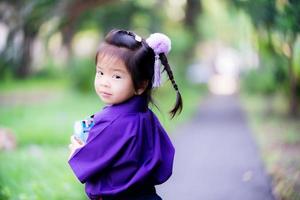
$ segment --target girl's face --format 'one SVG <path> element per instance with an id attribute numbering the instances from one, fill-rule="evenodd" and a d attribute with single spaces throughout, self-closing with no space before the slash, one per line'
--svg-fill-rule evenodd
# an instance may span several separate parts
<path id="1" fill-rule="evenodd" d="M 105 56 L 98 56 L 96 67 L 96 74 L 94 84 L 96 92 L 102 101 L 107 104 L 117 104 L 125 101 L 135 95 L 135 91 L 133 83 L 131 76 L 127 70 L 125 65 L 123 61 L 117 58 L 111 57 L 113 56 L 109 56 L 103 55 Z"/>

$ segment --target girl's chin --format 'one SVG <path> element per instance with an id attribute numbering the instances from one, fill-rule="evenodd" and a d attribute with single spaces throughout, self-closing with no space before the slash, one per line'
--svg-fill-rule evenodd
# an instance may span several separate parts
<path id="1" fill-rule="evenodd" d="M 101 101 L 106 104 L 111 105 L 119 103 L 114 100 L 115 99 L 109 98 L 104 98 L 100 96 Z"/>
<path id="2" fill-rule="evenodd" d="M 101 97 L 100 98 L 102 101 L 103 102 L 107 104 L 112 104 L 113 102 L 113 100 Z"/>
<path id="3" fill-rule="evenodd" d="M 130 96 L 126 98 L 113 98 L 113 96 L 111 95 L 97 95 L 100 97 L 101 101 L 105 103 L 106 104 L 118 104 L 123 102 L 131 98 L 133 96 Z"/>

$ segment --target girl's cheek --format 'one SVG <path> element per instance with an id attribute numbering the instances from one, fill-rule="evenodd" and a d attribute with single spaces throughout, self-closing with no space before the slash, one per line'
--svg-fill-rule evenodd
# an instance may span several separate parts
<path id="1" fill-rule="evenodd" d="M 99 77 L 98 79 L 96 75 L 95 79 L 94 84 L 96 88 L 98 86 L 100 82 Z"/>

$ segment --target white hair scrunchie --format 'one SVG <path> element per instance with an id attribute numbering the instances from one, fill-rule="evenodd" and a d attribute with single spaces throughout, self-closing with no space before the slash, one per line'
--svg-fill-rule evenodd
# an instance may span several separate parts
<path id="1" fill-rule="evenodd" d="M 158 87 L 161 85 L 161 71 L 160 66 L 161 68 L 161 62 L 159 58 L 159 54 L 164 53 L 164 54 L 168 54 L 171 49 L 171 41 L 167 35 L 160 33 L 155 33 L 153 34 L 152 34 L 146 39 L 146 43 L 152 48 L 155 54 L 154 72 L 154 76 L 152 86 L 153 88 Z"/>

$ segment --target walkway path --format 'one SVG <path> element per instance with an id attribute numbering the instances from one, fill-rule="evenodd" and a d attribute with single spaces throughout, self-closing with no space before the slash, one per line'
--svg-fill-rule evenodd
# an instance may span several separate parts
<path id="1" fill-rule="evenodd" d="M 270 178 L 265 173 L 259 153 L 251 132 L 246 121 L 244 114 L 239 104 L 237 96 L 215 96 L 211 95 L 200 105 L 199 110 L 195 117 L 191 121 L 180 127 L 173 133 L 171 137 L 176 149 L 173 175 L 167 182 L 157 187 L 158 194 L 165 200 L 274 200 L 271 190 Z"/>

